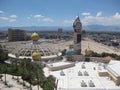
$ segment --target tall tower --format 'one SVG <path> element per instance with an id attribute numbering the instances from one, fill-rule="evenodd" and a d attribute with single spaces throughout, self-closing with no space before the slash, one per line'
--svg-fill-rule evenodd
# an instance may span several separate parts
<path id="1" fill-rule="evenodd" d="M 74 54 L 76 55 L 80 55 L 81 53 L 81 34 L 82 28 L 82 24 L 79 18 L 79 15 L 75 20 L 73 24 L 74 32 L 73 38 L 74 40 Z"/>

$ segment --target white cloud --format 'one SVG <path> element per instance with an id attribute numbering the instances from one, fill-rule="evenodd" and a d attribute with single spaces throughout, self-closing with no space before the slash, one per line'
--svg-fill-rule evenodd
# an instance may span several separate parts
<path id="1" fill-rule="evenodd" d="M 10 18 L 17 18 L 19 16 L 15 15 L 11 15 Z"/>
<path id="2" fill-rule="evenodd" d="M 1 11 L 0 9 L 0 14 L 3 14 L 4 12 L 5 11 Z"/>
<path id="3" fill-rule="evenodd" d="M 6 17 L 0 17 L 0 20 L 8 20 L 8 18 Z"/>
<path id="4" fill-rule="evenodd" d="M 113 15 L 114 18 L 119 19 L 120 19 L 120 13 L 116 12 L 115 15 Z"/>
<path id="5" fill-rule="evenodd" d="M 27 19 L 31 19 L 31 17 L 27 17 Z"/>
<path id="6" fill-rule="evenodd" d="M 44 16 L 40 14 L 36 14 L 38 15 L 34 15 L 33 17 L 39 20 L 43 18 L 44 18 Z"/>
<path id="7" fill-rule="evenodd" d="M 10 19 L 9 22 L 16 22 L 16 19 Z"/>
<path id="8" fill-rule="evenodd" d="M 44 16 L 40 14 L 35 14 L 37 15 L 29 15 L 31 16 L 27 18 L 29 19 L 32 18 L 32 17 L 38 20 L 38 21 L 49 22 L 54 22 L 54 20 L 50 18 Z"/>
<path id="9" fill-rule="evenodd" d="M 27 19 L 30 19 L 38 17 L 38 15 L 34 15 L 34 17 L 32 14 L 28 16 Z"/>
<path id="10" fill-rule="evenodd" d="M 85 12 L 81 14 L 84 16 L 89 16 L 91 14 L 89 12 Z"/>
<path id="11" fill-rule="evenodd" d="M 73 20 L 64 20 L 63 23 L 69 25 L 70 25 L 75 21 Z"/>
<path id="12" fill-rule="evenodd" d="M 102 16 L 102 12 L 100 12 L 102 11 L 98 12 L 96 16 L 98 17 Z"/>
<path id="13" fill-rule="evenodd" d="M 46 22 L 54 22 L 52 19 L 48 18 L 44 18 L 43 21 Z"/>
<path id="14" fill-rule="evenodd" d="M 16 18 L 18 18 L 18 16 L 13 14 L 13 15 L 10 16 L 9 21 L 11 23 L 16 22 Z"/>
<path id="15" fill-rule="evenodd" d="M 85 16 L 82 20 L 83 25 L 89 25 L 93 24 L 104 25 L 120 25 L 120 14 L 118 13 L 113 14 L 115 15 L 109 16 L 102 16 L 102 13 L 98 12 L 96 16 Z"/>
<path id="16" fill-rule="evenodd" d="M 16 15 L 12 15 L 8 17 L 0 17 L 0 20 L 10 22 L 16 22 L 17 15 L 16 17 Z"/>

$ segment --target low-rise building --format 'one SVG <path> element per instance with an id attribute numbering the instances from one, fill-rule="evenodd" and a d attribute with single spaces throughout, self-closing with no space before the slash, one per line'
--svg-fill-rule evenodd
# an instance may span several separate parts
<path id="1" fill-rule="evenodd" d="M 105 68 L 108 70 L 108 75 L 112 81 L 113 80 L 116 84 L 116 85 L 120 85 L 120 69 L 119 71 L 120 65 L 120 61 L 112 60 L 108 63 L 110 64 Z"/>

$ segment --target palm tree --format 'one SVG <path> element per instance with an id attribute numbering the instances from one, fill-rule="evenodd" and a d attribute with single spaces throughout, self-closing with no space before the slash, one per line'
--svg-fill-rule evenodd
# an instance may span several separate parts
<path id="1" fill-rule="evenodd" d="M 33 79 L 32 74 L 31 67 L 32 69 L 31 60 L 32 59 L 23 59 L 22 61 L 21 59 L 20 67 L 22 67 L 22 71 L 24 71 L 22 73 L 23 85 L 25 85 L 24 80 L 29 80 L 30 84 L 30 90 L 32 90 L 31 84 L 32 82 L 32 77 Z"/>
<path id="2" fill-rule="evenodd" d="M 35 75 L 36 81 L 37 79 L 38 90 L 39 90 L 39 88 L 42 84 L 45 77 L 44 76 L 43 72 L 41 68 L 41 66 L 36 64 L 35 66 L 34 64 Z"/>
<path id="3" fill-rule="evenodd" d="M 19 70 L 18 66 L 19 62 L 19 54 L 17 52 L 15 56 L 16 56 L 16 58 L 15 62 L 16 68 L 17 78 L 17 82 L 19 82 L 19 73 L 18 68 Z"/>
<path id="4" fill-rule="evenodd" d="M 0 64 L 0 78 L 2 82 L 2 80 L 3 74 L 2 76 L 3 70 L 3 64 Z"/>
<path id="5" fill-rule="evenodd" d="M 27 67 L 26 62 L 27 64 L 27 59 L 23 58 L 25 59 L 21 60 L 20 66 L 22 69 L 22 74 L 21 72 L 23 82 L 23 86 L 25 86 L 25 84 L 24 79 L 25 81 L 27 74 L 26 76 L 27 72 Z"/>
<path id="6" fill-rule="evenodd" d="M 23 82 L 24 80 L 29 81 L 30 85 L 30 90 L 32 90 L 31 83 L 32 85 L 33 81 L 36 81 L 36 83 L 38 86 L 38 90 L 39 90 L 39 86 L 42 85 L 44 78 L 45 78 L 42 70 L 40 66 L 34 63 L 32 63 L 30 59 L 23 59 L 22 61 L 21 59 L 20 67 L 22 67 L 23 73 L 22 74 Z"/>
<path id="7" fill-rule="evenodd" d="M 3 75 L 1 75 L 0 73 L 0 78 L 2 82 L 2 80 Z"/>
<path id="8" fill-rule="evenodd" d="M 32 85 L 33 75 L 31 71 L 30 71 L 29 70 L 29 74 L 30 86 L 30 90 L 32 90 L 32 86 L 31 83 Z"/>
<path id="9" fill-rule="evenodd" d="M 50 76 L 46 78 L 43 82 L 42 88 L 45 90 L 54 90 L 55 86 L 55 79 L 54 81 L 53 77 Z"/>
<path id="10" fill-rule="evenodd" d="M 16 66 L 15 68 L 15 61 L 12 61 L 11 66 L 12 75 L 12 79 L 14 79 L 14 74 L 16 73 L 15 70 Z"/>
<path id="11" fill-rule="evenodd" d="M 35 78 L 34 77 L 34 73 L 35 69 L 34 71 L 34 65 L 32 64 L 30 59 L 28 59 L 27 64 L 28 75 L 30 86 L 30 90 L 32 90 L 32 82 L 33 84 L 32 80 L 33 82 Z"/>
<path id="12" fill-rule="evenodd" d="M 7 85 L 6 75 L 7 71 L 7 65 L 5 64 L 1 67 L 3 67 L 2 70 L 4 74 L 5 85 Z"/>

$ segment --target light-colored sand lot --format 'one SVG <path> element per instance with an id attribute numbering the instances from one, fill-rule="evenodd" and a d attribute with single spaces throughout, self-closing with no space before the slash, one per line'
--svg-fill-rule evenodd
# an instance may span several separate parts
<path id="1" fill-rule="evenodd" d="M 85 54 L 85 49 L 89 48 L 88 47 L 89 44 L 90 49 L 98 53 L 106 52 L 109 53 L 114 53 L 120 55 L 120 50 L 116 49 L 113 47 L 107 46 L 100 43 L 98 43 L 92 40 L 85 38 L 86 39 L 82 40 L 82 47 L 81 45 L 82 50 L 82 54 Z M 70 47 L 68 46 L 73 44 L 73 43 L 72 39 L 71 41 L 59 41 L 59 42 L 55 44 L 55 48 L 59 50 L 59 49 L 62 50 L 66 48 L 66 47 Z"/>
<path id="2" fill-rule="evenodd" d="M 4 73 L 3 75 L 3 79 L 2 77 L 3 81 L 0 81 L 0 90 L 30 90 L 29 86 L 31 85 L 27 82 L 25 82 L 26 86 L 24 86 L 22 85 L 23 81 L 22 80 L 20 76 L 19 78 L 21 79 L 19 81 L 21 82 L 17 82 L 17 80 L 16 79 L 12 79 L 12 75 L 8 75 L 7 73 L 6 77 L 7 83 L 10 87 L 9 87 L 6 85 L 4 85 L 4 80 L 5 82 L 4 77 Z M 38 89 L 37 85 L 35 86 L 32 85 L 32 90 L 38 90 Z M 40 89 L 39 90 L 43 90 L 40 86 Z M 16 76 L 13 78 L 18 78 Z"/>

